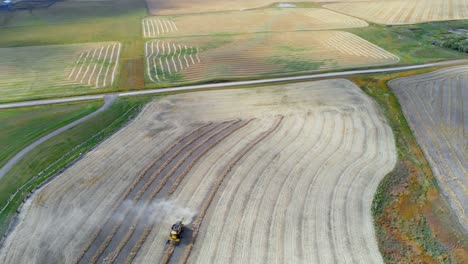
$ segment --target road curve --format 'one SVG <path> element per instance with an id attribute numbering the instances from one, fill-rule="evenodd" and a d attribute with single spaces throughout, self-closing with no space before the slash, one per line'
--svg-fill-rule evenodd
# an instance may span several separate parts
<path id="1" fill-rule="evenodd" d="M 102 99 L 107 96 L 111 95 L 121 97 L 158 94 L 170 92 L 179 92 L 209 89 L 216 89 L 240 86 L 276 83 L 281 82 L 307 80 L 322 78 L 338 77 L 361 74 L 367 74 L 389 72 L 393 72 L 442 66 L 468 63 L 468 59 L 461 59 L 459 60 L 453 60 L 406 66 L 379 68 L 363 70 L 357 70 L 334 72 L 288 77 L 243 81 L 209 84 L 194 85 L 188 86 L 166 88 L 116 93 L 80 96 L 63 98 L 30 101 L 0 104 L 0 109 L 14 108 L 62 103 Z"/>
<path id="2" fill-rule="evenodd" d="M 48 134 L 32 143 L 23 149 L 7 162 L 0 170 L 0 179 L 5 176 L 8 171 L 19 161 L 28 153 L 39 145 L 53 137 L 58 135 L 67 130 L 93 117 L 107 109 L 116 100 L 117 96 L 104 95 L 98 98 L 103 98 L 105 101 L 104 105 L 94 112 L 77 120 L 58 129 Z"/>

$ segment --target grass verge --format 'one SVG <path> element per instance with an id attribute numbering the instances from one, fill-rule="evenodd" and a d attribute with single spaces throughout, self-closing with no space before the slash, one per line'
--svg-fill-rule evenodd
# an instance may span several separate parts
<path id="1" fill-rule="evenodd" d="M 48 106 L 44 106 L 20 108 L 0 110 L 0 146 L 3 146 L 0 150 L 0 168 L 11 158 L 22 149 L 41 137 L 59 128 L 93 112 L 101 106 L 102 102 L 94 101 L 96 102 L 76 103 L 71 103 Z"/>
<path id="2" fill-rule="evenodd" d="M 107 110 L 67 131 L 49 140 L 40 145 L 14 166 L 0 181 L 0 235 L 5 235 L 16 212 L 21 205 L 24 199 L 28 197 L 36 188 L 64 169 L 72 164 L 77 160 L 85 153 L 107 138 L 123 126 L 138 114 L 144 105 L 149 99 L 149 97 L 135 98 L 127 98 L 119 99 L 111 106 Z"/>
<path id="3" fill-rule="evenodd" d="M 378 103 L 394 132 L 398 154 L 398 161 L 394 170 L 386 176 L 380 184 L 373 200 L 372 211 L 380 250 L 386 263 L 467 263 L 468 249 L 468 243 L 461 227 L 456 221 L 456 217 L 452 214 L 447 202 L 439 191 L 436 180 L 406 121 L 396 97 L 387 85 L 387 81 L 395 78 L 428 72 L 435 69 L 425 69 L 400 73 L 356 76 L 350 78 Z"/>

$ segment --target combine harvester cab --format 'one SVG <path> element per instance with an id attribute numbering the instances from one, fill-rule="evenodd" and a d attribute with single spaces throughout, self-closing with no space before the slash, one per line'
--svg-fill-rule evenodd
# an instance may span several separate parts
<path id="1" fill-rule="evenodd" d="M 168 238 L 167 243 L 172 243 L 176 245 L 180 243 L 184 230 L 184 226 L 182 222 L 184 220 L 181 220 L 172 225 L 170 234 Z"/>

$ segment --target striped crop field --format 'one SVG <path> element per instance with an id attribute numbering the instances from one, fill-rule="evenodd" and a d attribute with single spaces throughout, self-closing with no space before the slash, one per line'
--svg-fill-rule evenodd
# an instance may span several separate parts
<path id="1" fill-rule="evenodd" d="M 392 64 L 399 61 L 398 57 L 350 33 L 337 31 L 318 31 L 313 33 L 294 32 L 259 34 L 250 34 L 235 36 L 212 36 L 153 40 L 146 43 L 146 73 L 148 82 L 164 83 L 179 82 L 192 82 L 221 79 L 251 78 L 305 72 Z"/>
<path id="2" fill-rule="evenodd" d="M 147 74 L 151 82 L 161 82 L 173 80 L 177 76 L 179 72 L 201 62 L 199 55 L 199 49 L 195 47 L 189 47 L 186 45 L 177 44 L 158 40 L 154 40 L 146 42 L 145 51 L 146 56 Z"/>
<path id="3" fill-rule="evenodd" d="M 107 43 L 109 44 L 100 45 L 92 49 L 81 52 L 72 69 L 67 79 L 78 83 L 96 88 L 100 88 L 113 85 L 117 71 L 118 65 L 118 61 L 120 56 L 121 44 L 119 43 Z"/>
<path id="4" fill-rule="evenodd" d="M 448 199 L 462 226 L 468 230 L 468 135 L 468 66 L 458 66 L 420 75 L 392 80 L 388 83 L 397 96 L 412 130 L 428 161 L 442 191 Z"/>
<path id="5" fill-rule="evenodd" d="M 104 142 L 32 196 L 22 209 L 16 226 L 0 251 L 0 263 L 87 263 L 198 263 L 203 264 L 228 263 L 383 263 L 376 240 L 371 210 L 373 196 L 381 179 L 395 167 L 397 157 L 393 134 L 376 104 L 353 83 L 342 79 L 284 85 L 178 94 L 165 97 L 149 104 L 134 122 Z M 188 230 L 177 247 L 166 243 L 171 224 L 183 218 Z"/>
<path id="6" fill-rule="evenodd" d="M 147 38 L 185 36 L 219 34 L 270 32 L 317 30 L 323 30 L 349 28 L 364 27 L 369 26 L 365 21 L 335 12 L 326 9 L 314 8 L 291 8 L 287 9 L 275 8 L 268 8 L 264 9 L 200 14 L 174 16 L 170 17 L 161 16 L 144 18 L 142 22 L 143 36 Z"/>
<path id="7" fill-rule="evenodd" d="M 115 42 L 106 42 L 104 43 L 90 43 L 66 45 L 56 45 L 6 48 L 0 48 L 0 90 L 2 94 L 0 102 L 42 98 L 57 96 L 66 96 L 85 93 L 91 89 L 109 87 L 113 85 L 118 71 L 118 63 L 122 44 Z"/>
<path id="8" fill-rule="evenodd" d="M 420 23 L 434 21 L 457 20 L 468 19 L 468 0 L 388 0 L 386 1 L 369 1 L 345 3 L 338 3 L 328 4 L 323 7 L 325 7 L 338 12 L 361 18 L 365 20 L 381 24 L 395 25 L 400 24 L 407 24 Z"/>
<path id="9" fill-rule="evenodd" d="M 143 36 L 146 38 L 151 38 L 158 37 L 163 35 L 172 34 L 176 32 L 178 32 L 178 28 L 174 21 L 170 19 L 166 19 L 159 17 L 149 17 L 143 19 L 142 22 Z"/>

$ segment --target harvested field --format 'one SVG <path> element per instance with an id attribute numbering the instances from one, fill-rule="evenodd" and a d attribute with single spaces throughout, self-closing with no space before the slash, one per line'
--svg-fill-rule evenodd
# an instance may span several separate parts
<path id="1" fill-rule="evenodd" d="M 468 66 L 458 66 L 420 75 L 392 80 L 389 84 L 396 94 L 402 106 L 405 115 L 430 165 L 442 191 L 448 199 L 460 222 L 464 228 L 468 231 L 468 220 L 467 216 L 468 206 L 467 186 L 468 180 L 468 121 L 467 117 L 468 107 Z"/>
<path id="2" fill-rule="evenodd" d="M 63 96 L 86 93 L 84 89 L 109 87 L 113 85 L 118 69 L 118 62 L 120 54 L 121 44 L 114 42 L 107 42 L 103 43 L 92 43 L 65 45 L 57 45 L 9 48 L 0 48 L 0 90 L 2 94 L 0 102 L 16 100 L 21 100 L 58 96 Z"/>
<path id="3" fill-rule="evenodd" d="M 230 11 L 236 11 L 268 6 L 276 1 L 270 0 L 239 0 L 235 1 L 225 0 L 208 0 L 204 1 L 184 0 L 146 0 L 149 11 L 152 15 L 167 15 L 180 14 L 203 13 L 209 12 Z M 287 2 L 308 2 L 303 0 L 293 0 Z"/>
<path id="4" fill-rule="evenodd" d="M 147 81 L 160 83 L 205 81 L 207 80 L 264 77 L 313 71 L 363 67 L 392 64 L 399 61 L 398 57 L 350 33 L 338 31 L 318 31 L 313 33 L 299 32 L 270 33 L 266 34 L 250 34 L 235 36 L 213 36 L 186 38 L 163 39 L 164 41 L 152 41 L 146 43 L 146 69 Z M 160 43 L 159 54 L 157 48 L 157 43 Z M 186 65 L 191 63 L 197 65 Z"/>
<path id="5" fill-rule="evenodd" d="M 249 33 L 262 32 L 270 32 L 316 30 L 320 30 L 364 27 L 369 25 L 365 21 L 348 16 L 325 9 L 315 8 L 291 8 L 287 9 L 275 8 L 268 8 L 255 10 L 199 14 L 187 15 L 168 17 L 161 16 L 145 18 L 142 23 L 143 32 L 143 36 L 147 38 L 160 37 L 204 35 L 215 34 Z"/>
<path id="6" fill-rule="evenodd" d="M 468 19 L 468 1 L 464 0 L 389 0 L 385 1 L 375 1 L 344 3 L 338 3 L 328 4 L 323 6 L 335 11 L 364 19 L 372 22 L 391 25 L 420 23 L 434 21 L 457 20 Z"/>
<path id="7" fill-rule="evenodd" d="M 373 102 L 359 88 L 349 81 L 340 79 L 278 86 L 181 94 L 167 97 L 150 104 L 133 123 L 112 137 L 38 192 L 27 202 L 20 215 L 18 224 L 0 252 L 0 263 L 153 263 L 157 262 L 186 263 L 264 263 L 292 261 L 296 263 L 335 262 L 339 259 L 360 263 L 382 262 L 375 238 L 370 206 L 378 183 L 395 166 L 396 154 L 392 132 Z M 175 247 L 165 245 L 171 223 L 183 217 L 190 230 L 181 244 Z"/>

